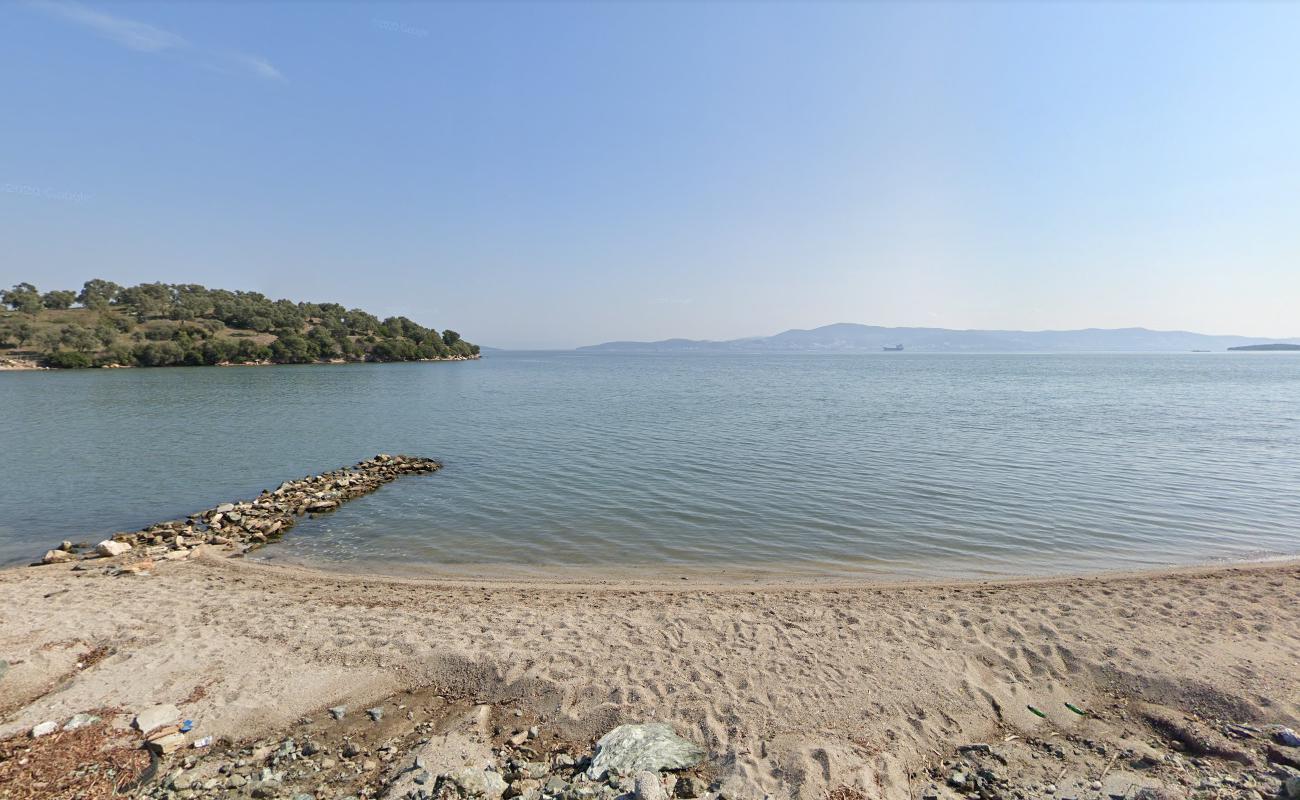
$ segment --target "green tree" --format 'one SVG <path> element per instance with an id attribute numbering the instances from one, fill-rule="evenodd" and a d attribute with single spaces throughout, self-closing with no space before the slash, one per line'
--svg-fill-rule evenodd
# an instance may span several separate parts
<path id="1" fill-rule="evenodd" d="M 74 324 L 63 327 L 60 332 L 60 344 L 74 351 L 84 353 L 93 353 L 101 347 L 101 341 L 93 331 L 81 325 Z"/>
<path id="2" fill-rule="evenodd" d="M 60 310 L 69 308 L 75 301 L 77 296 L 76 293 L 68 290 L 52 290 L 42 295 L 41 299 L 44 307 L 48 309 L 56 309 Z"/>
<path id="3" fill-rule="evenodd" d="M 453 330 L 449 329 L 445 329 L 442 334 L 443 342 L 449 347 L 451 347 L 461 340 L 460 334 Z"/>
<path id="4" fill-rule="evenodd" d="M 122 287 L 113 282 L 101 279 L 92 279 L 84 283 L 83 288 L 76 298 L 83 306 L 90 309 L 101 310 L 116 301 Z"/>
<path id="5" fill-rule="evenodd" d="M 13 287 L 0 293 L 0 301 L 15 310 L 34 315 L 38 313 L 43 307 L 41 296 L 35 285 L 26 282 L 17 284 Z"/>
<path id="6" fill-rule="evenodd" d="M 17 324 L 14 329 L 14 334 L 17 339 L 20 346 L 25 346 L 32 340 L 36 333 L 36 329 L 34 325 L 27 321 L 22 321 Z"/>

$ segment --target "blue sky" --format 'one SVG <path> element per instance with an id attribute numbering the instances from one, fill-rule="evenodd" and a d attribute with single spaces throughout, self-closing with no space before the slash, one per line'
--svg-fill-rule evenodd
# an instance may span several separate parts
<path id="1" fill-rule="evenodd" d="M 500 346 L 565 347 L 611 339 L 728 338 L 838 322 L 985 328 L 1155 327 L 1268 336 L 1300 336 L 1300 4 L 1030 4 L 528 3 L 476 4 L 50 3 L 0 4 L 0 282 L 74 287 L 89 277 L 258 289 L 274 296 L 335 301 L 459 330 L 473 341 Z"/>

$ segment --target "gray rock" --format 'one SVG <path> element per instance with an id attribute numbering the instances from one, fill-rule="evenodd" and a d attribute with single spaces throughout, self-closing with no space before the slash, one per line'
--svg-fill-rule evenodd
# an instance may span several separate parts
<path id="1" fill-rule="evenodd" d="M 597 743 L 595 755 L 587 772 L 588 777 L 593 780 L 602 780 L 612 771 L 620 775 L 633 775 L 644 770 L 654 772 L 689 768 L 700 763 L 707 754 L 701 747 L 677 735 L 669 725 L 661 723 L 621 725 L 603 736 Z"/>
<path id="2" fill-rule="evenodd" d="M 543 794 L 549 797 L 562 797 L 570 787 L 568 783 L 558 776 L 553 776 L 546 781 L 542 788 Z"/>
<path id="3" fill-rule="evenodd" d="M 371 719 L 373 721 L 380 721 L 383 716 L 383 709 L 380 707 L 375 707 L 373 708 L 367 709 L 367 714 Z"/>
<path id="4" fill-rule="evenodd" d="M 1295 731 L 1290 728 L 1282 728 L 1274 733 L 1274 737 L 1278 743 L 1291 747 L 1300 747 L 1300 735 L 1297 735 Z"/>
<path id="5" fill-rule="evenodd" d="M 110 539 L 99 542 L 96 546 L 96 553 L 103 557 L 114 557 L 122 554 L 132 549 L 130 543 L 114 541 Z"/>
<path id="6" fill-rule="evenodd" d="M 635 774 L 634 793 L 635 800 L 667 800 L 667 794 L 657 772 L 642 771 Z"/>
<path id="7" fill-rule="evenodd" d="M 329 714 L 336 720 L 342 720 L 346 714 L 347 709 L 346 706 L 337 706 L 329 709 Z"/>
<path id="8" fill-rule="evenodd" d="M 216 512 L 221 514 L 225 514 L 234 510 L 235 507 L 233 503 L 224 503 L 216 507 Z"/>
<path id="9" fill-rule="evenodd" d="M 457 787 L 461 794 L 468 797 L 483 798 L 490 800 L 499 800 L 507 789 L 507 785 L 503 777 L 496 772 L 474 767 L 466 767 L 451 774 L 447 778 Z"/>
<path id="10" fill-rule="evenodd" d="M 49 550 L 44 555 L 42 559 L 42 564 L 52 564 L 69 562 L 75 560 L 75 556 L 68 552 L 63 550 Z"/>
<path id="11" fill-rule="evenodd" d="M 55 732 L 59 729 L 59 725 L 57 721 L 47 721 L 36 725 L 30 731 L 31 738 L 37 738 L 51 734 Z"/>
<path id="12" fill-rule="evenodd" d="M 683 800 L 692 800 L 695 798 L 703 797 L 708 790 L 706 782 L 699 778 L 694 776 L 684 776 L 679 778 L 674 788 L 674 794 Z"/>
<path id="13" fill-rule="evenodd" d="M 1300 777 L 1289 777 L 1283 782 L 1282 789 L 1283 796 L 1289 800 L 1300 800 Z"/>
<path id="14" fill-rule="evenodd" d="M 161 704 L 139 712 L 136 716 L 132 724 L 139 731 L 146 734 L 159 727 L 176 723 L 180 718 L 180 711 L 173 704 Z"/>
<path id="15" fill-rule="evenodd" d="M 83 713 L 76 714 L 63 726 L 62 730 L 66 731 L 70 731 L 85 727 L 99 721 L 99 717 Z"/>

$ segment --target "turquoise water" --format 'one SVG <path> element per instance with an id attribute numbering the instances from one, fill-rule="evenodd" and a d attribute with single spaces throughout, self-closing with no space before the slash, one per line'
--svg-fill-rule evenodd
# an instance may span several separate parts
<path id="1" fill-rule="evenodd" d="M 566 353 L 491 353 L 480 362 L 283 367 L 0 373 L 0 407 L 6 409 L 0 487 L 0 561 L 28 561 L 61 539 L 87 540 L 180 515 L 384 451 L 439 457 L 447 467 L 434 476 L 404 479 L 327 517 L 305 523 L 265 555 L 349 569 L 498 574 L 542 569 L 591 577 L 637 570 L 927 575 L 1043 574 L 1300 554 L 1300 356 L 1288 354 L 1106 355 L 613 355 Z"/>

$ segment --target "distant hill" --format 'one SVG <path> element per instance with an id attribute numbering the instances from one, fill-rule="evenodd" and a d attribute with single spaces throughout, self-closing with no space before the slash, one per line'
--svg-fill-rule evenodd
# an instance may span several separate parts
<path id="1" fill-rule="evenodd" d="M 379 318 L 364 311 L 334 303 L 313 303 L 273 300 L 255 292 L 219 290 L 191 284 L 177 285 L 156 283 L 127 287 L 99 279 L 87 281 L 79 292 L 70 290 L 41 291 L 26 282 L 0 292 L 0 301 L 11 310 L 0 312 L 0 368 L 46 367 L 151 366 L 370 361 L 452 360 L 478 357 L 480 348 L 462 339 L 456 331 L 426 328 L 405 317 Z"/>
<path id="2" fill-rule="evenodd" d="M 1300 344 L 1272 343 L 1267 344 L 1247 345 L 1241 346 L 1229 347 L 1228 350 L 1235 351 L 1256 351 L 1260 352 L 1267 351 L 1300 351 Z"/>
<path id="3" fill-rule="evenodd" d="M 1275 339 L 1212 335 L 1181 331 L 1156 331 L 1143 328 L 1091 329 L 1060 331 L 962 330 L 936 328 L 904 327 L 894 328 L 847 323 L 839 323 L 808 330 L 790 330 L 771 336 L 720 341 L 675 339 L 652 342 L 610 342 L 578 348 L 584 351 L 640 353 L 667 352 L 742 352 L 833 353 L 882 352 L 884 348 L 902 345 L 906 352 L 1186 352 L 1194 350 L 1223 350 L 1234 347 L 1278 343 Z M 1300 339 L 1288 339 L 1283 343 L 1300 345 Z"/>

